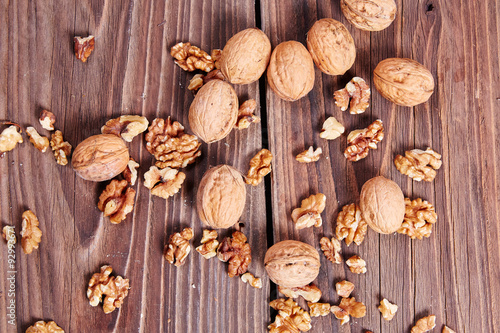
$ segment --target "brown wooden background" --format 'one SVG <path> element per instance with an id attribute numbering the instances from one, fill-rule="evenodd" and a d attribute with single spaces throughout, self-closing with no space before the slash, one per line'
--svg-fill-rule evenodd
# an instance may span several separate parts
<path id="1" fill-rule="evenodd" d="M 185 170 L 188 176 L 180 194 L 166 201 L 152 196 L 139 180 L 134 211 L 121 225 L 111 225 L 96 208 L 98 196 L 106 184 L 89 183 L 75 176 L 71 168 L 57 165 L 51 153 L 42 154 L 27 142 L 0 159 L 0 222 L 21 228 L 21 213 L 29 208 L 39 216 L 43 237 L 39 250 L 28 256 L 17 246 L 16 278 L 17 326 L 7 325 L 7 245 L 0 244 L 0 332 L 23 332 L 34 320 L 54 320 L 68 332 L 264 332 L 272 317 L 268 302 L 277 296 L 275 285 L 270 285 L 263 268 L 264 252 L 274 242 L 287 239 L 302 240 L 319 248 L 319 238 L 333 235 L 337 213 L 343 205 L 356 200 L 363 182 L 379 174 L 395 180 L 410 198 L 422 197 L 434 203 L 439 217 L 430 239 L 412 241 L 404 235 L 378 235 L 370 230 L 363 245 L 343 248 L 345 257 L 355 253 L 367 260 L 368 273 L 357 277 L 343 265 L 333 265 L 322 256 L 322 268 L 317 283 L 323 292 L 323 301 L 338 303 L 333 283 L 346 278 L 357 285 L 353 295 L 367 305 L 367 316 L 341 327 L 333 315 L 313 319 L 313 332 L 408 332 L 416 319 L 427 314 L 437 315 L 436 333 L 445 323 L 458 332 L 500 332 L 500 132 L 500 92 L 499 59 L 500 1 L 426 0 L 398 0 L 397 18 L 388 29 L 373 34 L 354 29 L 342 16 L 338 0 L 300 0 L 56 1 L 0 0 L 0 118 L 34 126 L 47 136 L 36 121 L 43 107 L 57 115 L 57 126 L 73 146 L 99 131 L 107 119 L 123 114 L 142 114 L 150 119 L 170 116 L 188 127 L 187 112 L 194 95 L 186 89 L 192 74 L 182 72 L 169 55 L 170 46 L 185 40 L 206 50 L 221 48 L 232 35 L 245 28 L 258 26 L 269 36 L 273 46 L 291 39 L 305 43 L 306 32 L 318 18 L 331 17 L 344 22 L 356 41 L 357 57 L 354 67 L 342 77 L 326 76 L 317 69 L 315 87 L 309 95 L 296 103 L 283 102 L 268 89 L 264 78 L 255 84 L 235 87 L 241 102 L 249 98 L 258 99 L 262 123 L 243 131 L 233 131 L 224 141 L 202 147 L 203 156 Z M 249 188 L 246 208 L 241 220 L 254 253 L 250 271 L 264 278 L 264 288 L 258 291 L 227 275 L 227 266 L 215 259 L 207 261 L 193 251 L 184 267 L 176 268 L 162 258 L 162 248 L 171 233 L 191 225 L 195 231 L 194 245 L 200 243 L 202 226 L 193 207 L 197 184 L 208 167 L 225 162 L 246 173 L 249 159 L 264 146 L 274 153 L 273 172 L 259 187 Z M 333 91 L 344 86 L 353 75 L 370 79 L 377 62 L 393 56 L 414 58 L 432 71 L 437 87 L 429 102 L 414 108 L 396 107 L 373 90 L 371 106 L 364 115 L 354 116 L 340 111 L 333 103 Z M 347 163 L 342 153 L 346 145 L 346 137 L 328 142 L 318 137 L 323 120 L 333 115 L 350 130 L 364 127 L 379 117 L 385 122 L 386 135 L 378 149 L 358 163 Z M 108 315 L 88 304 L 85 287 L 91 275 L 104 263 L 111 264 L 116 273 L 130 279 L 131 290 L 121 309 Z M 415 183 L 395 169 L 392 158 L 407 149 L 432 147 L 443 155 L 443 164 L 434 183 Z M 296 231 L 290 219 L 291 210 L 306 196 L 319 191 L 328 196 L 323 227 Z M 85 65 L 72 54 L 73 35 L 96 35 L 96 49 Z M 140 137 L 130 144 L 131 155 L 141 161 L 141 177 L 153 161 Z M 293 156 L 311 145 L 323 147 L 324 158 L 314 164 L 302 165 Z M 384 296 L 400 307 L 393 321 L 383 321 L 376 307 Z"/>

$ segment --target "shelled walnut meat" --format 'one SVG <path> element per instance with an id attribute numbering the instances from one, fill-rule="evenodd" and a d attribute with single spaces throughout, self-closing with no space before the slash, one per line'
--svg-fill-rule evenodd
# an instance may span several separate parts
<path id="1" fill-rule="evenodd" d="M 377 145 L 384 137 L 384 129 L 382 121 L 378 119 L 364 129 L 356 130 L 350 132 L 347 138 L 347 143 L 348 145 L 344 152 L 346 159 L 352 162 L 355 162 L 367 157 L 370 149 L 377 149 Z"/>
<path id="2" fill-rule="evenodd" d="M 361 209 L 354 203 L 352 203 L 343 207 L 341 212 L 337 215 L 336 236 L 339 241 L 345 239 L 346 246 L 349 246 L 353 241 L 356 245 L 360 245 L 363 241 L 367 231 L 367 224 L 362 217 Z"/>
<path id="3" fill-rule="evenodd" d="M 430 237 L 432 231 L 432 227 L 437 221 L 437 215 L 432 204 L 419 198 L 414 200 L 405 197 L 405 213 L 404 220 L 401 226 L 397 231 L 399 233 L 406 234 L 413 239 L 417 238 L 421 240 L 424 237 Z"/>
<path id="4" fill-rule="evenodd" d="M 391 25 L 395 18 L 397 8 L 394 0 L 342 0 L 340 1 L 342 11 L 347 20 L 357 28 L 366 31 L 381 31 Z"/>
<path id="5" fill-rule="evenodd" d="M 322 237 L 320 241 L 321 250 L 322 250 L 326 258 L 333 263 L 339 264 L 342 262 L 341 251 L 341 244 L 339 240 L 334 237 L 332 237 L 331 241 L 330 239 L 326 237 Z"/>
<path id="6" fill-rule="evenodd" d="M 54 129 L 54 124 L 56 120 L 56 119 L 55 115 L 51 112 L 47 110 L 42 110 L 40 114 L 39 121 L 42 127 L 47 130 L 49 131 L 53 131 Z"/>
<path id="7" fill-rule="evenodd" d="M 349 107 L 350 114 L 360 114 L 365 112 L 365 110 L 369 107 L 369 103 L 371 94 L 370 88 L 363 78 L 355 77 L 348 82 L 345 88 L 339 90 L 334 92 L 335 103 L 342 111 L 346 111 Z"/>
<path id="8" fill-rule="evenodd" d="M 17 145 L 19 143 L 23 143 L 23 139 L 21 135 L 22 131 L 19 125 L 9 122 L 3 124 L 12 125 L 3 130 L 0 135 L 0 154 L 13 150 Z"/>
<path id="9" fill-rule="evenodd" d="M 306 301 L 310 302 L 315 303 L 319 301 L 322 295 L 321 291 L 315 284 L 311 283 L 311 284 L 305 286 L 292 288 L 288 288 L 280 286 L 278 286 L 279 292 L 289 298 L 297 298 L 301 295 Z"/>
<path id="10" fill-rule="evenodd" d="M 322 148 L 320 147 L 315 150 L 314 150 L 313 146 L 310 146 L 309 149 L 301 153 L 296 156 L 296 160 L 301 163 L 310 163 L 318 161 L 320 159 L 322 152 Z"/>
<path id="11" fill-rule="evenodd" d="M 175 59 L 174 62 L 181 68 L 186 71 L 193 71 L 197 69 L 209 72 L 214 69 L 215 66 L 214 61 L 208 53 L 195 46 L 193 46 L 188 42 L 179 42 L 171 48 L 170 55 Z"/>
<path id="12" fill-rule="evenodd" d="M 326 202 L 326 196 L 321 193 L 317 193 L 319 194 L 312 195 L 305 199 L 301 203 L 301 207 L 293 210 L 291 215 L 292 219 L 295 224 L 296 229 L 301 229 L 310 227 L 314 226 L 319 228 L 322 224 L 321 214 L 325 208 Z"/>
<path id="13" fill-rule="evenodd" d="M 173 264 L 178 267 L 184 264 L 191 250 L 191 246 L 189 242 L 193 237 L 194 235 L 192 228 L 185 228 L 180 232 L 172 234 L 170 237 L 167 245 L 165 245 L 164 252 L 164 256 L 167 261 L 171 264 Z"/>
<path id="14" fill-rule="evenodd" d="M 242 233 L 238 231 L 233 232 L 232 237 L 225 237 L 218 247 L 217 254 L 218 259 L 224 262 L 229 262 L 228 275 L 230 277 L 241 275 L 247 272 L 248 267 L 252 260 L 250 245 L 247 242 L 247 237 Z"/>
<path id="15" fill-rule="evenodd" d="M 429 182 L 433 181 L 437 174 L 436 170 L 437 170 L 442 166 L 441 155 L 430 148 L 428 148 L 424 151 L 419 149 L 415 149 L 405 152 L 405 156 L 397 155 L 394 161 L 396 168 L 402 173 L 417 181 L 423 180 Z"/>
<path id="16" fill-rule="evenodd" d="M 72 146 L 68 142 L 64 141 L 62 133 L 60 130 L 57 130 L 52 134 L 50 142 L 51 148 L 58 164 L 63 165 L 67 165 L 68 161 L 68 158 L 71 154 Z"/>
<path id="17" fill-rule="evenodd" d="M 53 321 L 47 321 L 49 322 L 42 321 L 38 321 L 33 324 L 33 325 L 28 327 L 25 333 L 64 333 L 64 330 L 60 327 Z"/>
<path id="18" fill-rule="evenodd" d="M 128 161 L 127 166 L 122 173 L 123 178 L 131 185 L 134 186 L 138 176 L 137 167 L 138 169 L 140 165 L 132 158 L 130 158 L 129 163 Z"/>
<path id="19" fill-rule="evenodd" d="M 329 303 L 314 303 L 308 302 L 308 306 L 310 310 L 310 316 L 313 317 L 326 316 L 331 313 L 330 312 L 331 307 Z"/>
<path id="20" fill-rule="evenodd" d="M 429 315 L 418 320 L 415 325 L 411 330 L 411 333 L 421 333 L 429 331 L 433 329 L 436 325 L 435 323 L 436 317 L 435 315 Z"/>
<path id="21" fill-rule="evenodd" d="M 261 149 L 250 161 L 250 166 L 249 170 L 247 174 L 244 178 L 245 183 L 250 184 L 248 185 L 256 186 L 262 182 L 264 176 L 265 176 L 271 172 L 271 162 L 273 157 L 270 151 L 266 149 Z"/>
<path id="22" fill-rule="evenodd" d="M 216 256 L 217 253 L 217 249 L 219 245 L 217 238 L 218 235 L 216 230 L 210 230 L 207 229 L 203 230 L 203 235 L 201 241 L 201 245 L 196 248 L 196 251 L 200 253 L 205 259 L 209 259 Z"/>
<path id="23" fill-rule="evenodd" d="M 188 90 L 195 91 L 199 90 L 203 85 L 212 80 L 220 80 L 224 81 L 225 79 L 220 69 L 214 69 L 205 75 L 199 74 L 194 75 L 192 79 L 190 81 L 188 86 Z M 212 54 L 212 58 L 214 58 Z M 215 50 L 211 51 L 214 52 Z M 217 66 L 217 61 L 216 64 Z"/>
<path id="24" fill-rule="evenodd" d="M 76 58 L 82 61 L 82 62 L 86 62 L 88 58 L 94 49 L 95 41 L 95 40 L 94 36 L 90 35 L 87 37 L 74 36 L 74 51 Z"/>
<path id="25" fill-rule="evenodd" d="M 117 136 L 121 136 L 124 141 L 128 142 L 132 142 L 133 138 L 147 130 L 149 122 L 146 117 L 135 115 L 124 115 L 117 118 L 112 119 L 106 122 L 106 123 L 101 129 L 101 134 L 113 134 Z"/>
<path id="26" fill-rule="evenodd" d="M 2 236 L 5 240 L 7 242 L 11 244 L 16 244 L 17 242 L 14 226 L 7 225 L 2 228 Z"/>
<path id="27" fill-rule="evenodd" d="M 49 139 L 46 137 L 39 134 L 34 127 L 27 127 L 26 129 L 26 133 L 27 133 L 30 139 L 30 141 L 39 151 L 44 152 L 46 151 L 49 146 Z"/>
<path id="28" fill-rule="evenodd" d="M 332 306 L 331 311 L 335 316 L 336 318 L 341 320 L 341 326 L 350 321 L 349 315 L 355 318 L 360 318 L 366 316 L 366 306 L 361 302 L 357 302 L 354 297 L 349 298 L 342 298 L 339 306 Z"/>
<path id="29" fill-rule="evenodd" d="M 167 167 L 163 169 L 159 169 L 155 166 L 152 166 L 144 175 L 144 186 L 151 190 L 151 194 L 162 198 L 166 199 L 170 197 L 179 192 L 184 181 L 186 177 L 184 173 L 172 168 Z"/>
<path id="30" fill-rule="evenodd" d="M 263 285 L 262 286 L 262 281 L 260 278 L 256 278 L 253 274 L 247 272 L 246 274 L 241 275 L 241 279 L 244 283 L 248 283 L 250 285 L 254 288 L 259 289 L 261 289 Z"/>
<path id="31" fill-rule="evenodd" d="M 326 119 L 323 125 L 320 135 L 321 138 L 328 140 L 333 140 L 339 137 L 344 133 L 345 129 L 343 125 L 339 123 L 335 117 L 328 117 L 330 118 Z"/>
<path id="32" fill-rule="evenodd" d="M 295 302 L 290 298 L 288 299 L 277 299 L 270 302 L 270 306 L 278 312 L 273 323 L 268 326 L 269 333 L 284 333 L 288 332 L 293 333 L 306 332 L 311 329 L 311 318 L 308 312 L 303 309 Z"/>
<path id="33" fill-rule="evenodd" d="M 90 305 L 94 307 L 103 301 L 103 310 L 105 314 L 113 312 L 116 308 L 120 308 L 128 294 L 129 286 L 129 279 L 124 279 L 120 276 L 111 276 L 112 271 L 112 267 L 108 265 L 101 266 L 100 273 L 94 273 L 88 284 L 87 295 Z"/>
<path id="34" fill-rule="evenodd" d="M 364 260 L 357 255 L 355 255 L 346 260 L 347 267 L 348 266 L 350 270 L 350 271 L 356 274 L 362 274 L 366 273 L 367 269 L 366 268 L 366 264 L 365 260 Z"/>
<path id="35" fill-rule="evenodd" d="M 398 309 L 398 305 L 390 303 L 387 299 L 384 298 L 381 302 L 380 300 L 380 306 L 379 304 L 378 308 L 381 313 L 383 318 L 388 321 L 392 320 L 396 313 Z"/>
<path id="36" fill-rule="evenodd" d="M 349 297 L 355 287 L 353 283 L 345 280 L 341 281 L 336 283 L 336 291 L 338 295 L 345 298 Z"/>
<path id="37" fill-rule="evenodd" d="M 257 102 L 253 99 L 250 99 L 246 101 L 239 107 L 237 123 L 236 123 L 235 127 L 240 130 L 248 128 L 252 123 L 259 123 L 261 119 L 254 114 L 257 106 Z"/>
<path id="38" fill-rule="evenodd" d="M 135 199 L 135 195 L 136 191 L 132 188 L 128 186 L 127 180 L 117 181 L 119 180 L 112 180 L 101 194 L 99 198 L 98 209 L 103 212 L 105 217 L 109 217 L 111 223 L 118 224 L 125 220 L 127 215 L 133 210 Z"/>
<path id="39" fill-rule="evenodd" d="M 28 210 L 22 213 L 22 219 L 21 242 L 21 246 L 25 254 L 29 254 L 32 253 L 33 249 L 38 249 L 39 245 L 41 241 L 42 232 L 39 228 L 39 221 L 35 214 L 30 210 Z"/>

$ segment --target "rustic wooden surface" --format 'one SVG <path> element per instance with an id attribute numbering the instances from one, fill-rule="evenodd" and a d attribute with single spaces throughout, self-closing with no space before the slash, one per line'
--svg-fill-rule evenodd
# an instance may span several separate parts
<path id="1" fill-rule="evenodd" d="M 379 174 L 395 180 L 410 198 L 422 197 L 434 203 L 439 217 L 430 239 L 412 241 L 404 235 L 379 235 L 370 230 L 362 246 L 344 247 L 344 255 L 358 254 L 367 261 L 368 273 L 357 277 L 343 265 L 333 265 L 322 256 L 322 268 L 316 284 L 323 290 L 322 301 L 338 302 L 333 283 L 346 278 L 357 285 L 353 295 L 367 305 L 367 316 L 341 327 L 333 315 L 313 319 L 313 332 L 408 332 L 417 318 L 429 314 L 437 315 L 436 333 L 446 324 L 459 332 L 500 332 L 500 195 L 500 142 L 498 138 L 500 98 L 499 50 L 500 1 L 397 0 L 398 16 L 390 28 L 374 34 L 357 30 L 342 17 L 338 0 L 184 1 L 54 1 L 0 0 L 0 118 L 35 126 L 46 136 L 36 120 L 42 107 L 53 111 L 58 118 L 56 125 L 73 145 L 98 132 L 107 119 L 123 114 L 141 114 L 150 119 L 171 116 L 188 127 L 187 112 L 194 95 L 186 89 L 192 75 L 175 66 L 168 51 L 177 41 L 189 41 L 203 49 L 222 48 L 229 37 L 244 28 L 258 26 L 269 36 L 273 46 L 290 39 L 305 43 L 306 32 L 318 18 L 332 17 L 344 23 L 354 37 L 358 53 L 354 67 L 341 77 L 331 77 L 316 70 L 315 88 L 308 96 L 295 103 L 280 101 L 262 80 L 251 85 L 235 87 L 241 101 L 257 98 L 263 122 L 243 131 L 233 131 L 223 142 L 202 146 L 202 157 L 186 169 L 187 179 L 181 192 L 167 201 L 151 196 L 140 180 L 137 186 L 136 207 L 121 225 L 111 225 L 96 208 L 97 197 L 105 185 L 88 182 L 76 177 L 70 166 L 57 166 L 51 153 L 42 154 L 26 142 L 0 160 L 0 222 L 21 228 L 21 213 L 29 208 L 38 215 L 43 233 L 41 247 L 29 256 L 16 246 L 16 325 L 7 323 L 8 289 L 7 245 L 0 244 L 0 332 L 22 332 L 36 320 L 54 320 L 68 332 L 264 332 L 272 317 L 268 302 L 278 296 L 274 285 L 269 283 L 263 268 L 263 255 L 272 242 L 288 239 L 302 240 L 319 249 L 319 238 L 333 235 L 336 215 L 343 205 L 357 200 L 362 183 Z M 193 208 L 198 181 L 209 167 L 225 162 L 246 173 L 249 159 L 263 146 L 274 153 L 273 172 L 259 187 L 249 188 L 246 208 L 241 220 L 253 250 L 252 272 L 264 278 L 264 288 L 258 291 L 227 275 L 227 266 L 215 259 L 207 261 L 193 251 L 184 266 L 176 269 L 162 258 L 162 248 L 170 234 L 190 225 L 195 231 L 194 245 L 199 243 L 203 226 Z M 436 80 L 436 90 L 428 103 L 412 108 L 397 107 L 372 90 L 371 106 L 364 115 L 354 116 L 340 111 L 333 103 L 333 91 L 345 85 L 352 76 L 361 76 L 371 83 L 372 71 L 380 60 L 394 56 L 414 58 L 430 69 Z M 344 159 L 345 137 L 327 142 L 318 137 L 323 120 L 333 115 L 349 130 L 365 127 L 377 118 L 383 119 L 387 133 L 379 148 L 363 160 L 352 164 Z M 85 293 L 89 278 L 104 263 L 111 264 L 117 273 L 131 280 L 131 290 L 121 309 L 109 315 L 89 305 Z M 397 153 L 429 146 L 443 154 L 443 165 L 433 183 L 413 182 L 395 169 L 392 161 Z M 327 195 L 323 227 L 295 231 L 289 215 L 304 197 L 319 191 Z M 72 54 L 72 36 L 95 34 L 97 48 L 84 65 Z M 146 171 L 154 159 L 145 149 L 143 137 L 130 143 L 131 156 L 141 161 L 140 174 Z M 298 164 L 293 156 L 311 145 L 323 148 L 325 158 L 314 164 Z M 392 322 L 383 321 L 376 307 L 384 296 L 400 306 Z"/>

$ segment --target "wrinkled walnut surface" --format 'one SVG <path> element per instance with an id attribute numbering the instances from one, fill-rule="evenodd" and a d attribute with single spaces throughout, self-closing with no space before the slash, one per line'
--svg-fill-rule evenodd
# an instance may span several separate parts
<path id="1" fill-rule="evenodd" d="M 312 195 L 305 199 L 301 203 L 301 207 L 293 210 L 291 216 L 295 224 L 296 229 L 301 229 L 310 227 L 314 226 L 319 228 L 322 224 L 321 214 L 325 208 L 326 204 L 326 197 L 323 193 L 319 193 L 315 195 Z"/>
<path id="2" fill-rule="evenodd" d="M 356 130 L 349 133 L 347 140 L 348 147 L 344 150 L 344 155 L 346 159 L 352 162 L 358 161 L 368 156 L 369 149 L 377 149 L 377 145 L 384 137 L 384 129 L 382 121 L 378 119 L 367 127 L 366 129 Z"/>
<path id="3" fill-rule="evenodd" d="M 413 201 L 408 198 L 405 198 L 405 213 L 404 220 L 401 226 L 396 232 L 409 235 L 413 239 L 417 238 L 421 240 L 424 237 L 430 237 L 432 230 L 432 225 L 437 222 L 437 215 L 432 204 L 420 198 L 413 200 Z"/>
<path id="4" fill-rule="evenodd" d="M 248 172 L 245 178 L 245 183 L 251 185 L 256 186 L 262 182 L 263 177 L 271 172 L 271 164 L 273 156 L 271 152 L 266 149 L 261 149 L 250 161 L 250 167 Z"/>
<path id="5" fill-rule="evenodd" d="M 339 264 L 342 262 L 341 251 L 341 244 L 339 240 L 334 237 L 333 236 L 331 240 L 326 237 L 322 237 L 320 241 L 321 250 L 322 250 L 326 258 L 333 263 Z"/>
<path id="6" fill-rule="evenodd" d="M 397 8 L 394 0 L 342 0 L 340 1 L 342 11 L 347 20 L 357 28 L 366 31 L 380 31 L 388 27 L 395 19 Z"/>
<path id="7" fill-rule="evenodd" d="M 32 253 L 33 249 L 38 249 L 39 245 L 41 241 L 42 231 L 38 228 L 39 224 L 39 221 L 35 214 L 30 210 L 26 210 L 22 215 L 22 229 L 20 233 L 22 237 L 21 242 L 21 246 L 25 254 L 29 254 Z"/>
<path id="8" fill-rule="evenodd" d="M 437 170 L 442 166 L 441 155 L 428 147 L 425 151 L 417 149 L 410 150 L 405 152 L 405 156 L 397 155 L 394 161 L 396 168 L 402 173 L 417 181 L 421 181 L 423 180 L 429 182 L 433 181 L 437 174 L 436 170 Z"/>
<path id="9" fill-rule="evenodd" d="M 363 241 L 367 231 L 367 224 L 364 220 L 360 208 L 354 203 L 352 203 L 343 207 L 341 212 L 337 215 L 336 236 L 339 241 L 345 239 L 346 246 L 349 246 L 353 241 L 356 245 L 360 245 Z"/>
<path id="10" fill-rule="evenodd" d="M 128 186 L 127 180 L 112 180 L 101 194 L 99 198 L 98 209 L 103 212 L 105 216 L 110 218 L 110 222 L 114 224 L 118 224 L 125 220 L 127 215 L 133 210 L 135 199 L 135 195 L 136 191 L 132 188 Z"/>
<path id="11" fill-rule="evenodd" d="M 242 233 L 236 230 L 232 235 L 232 237 L 227 237 L 223 239 L 217 251 L 217 257 L 224 262 L 229 262 L 228 273 L 229 277 L 234 277 L 246 273 L 249 265 L 252 259 L 250 246 L 247 242 L 246 236 Z"/>
<path id="12" fill-rule="evenodd" d="M 96 306 L 101 302 L 103 302 L 103 310 L 105 314 L 113 312 L 116 308 L 120 308 L 128 294 L 129 286 L 129 279 L 124 279 L 120 276 L 115 277 L 110 275 L 112 272 L 112 267 L 107 265 L 103 265 L 99 273 L 94 273 L 88 284 L 87 295 L 91 306 Z M 103 296 L 105 296 L 103 301 Z"/>
<path id="13" fill-rule="evenodd" d="M 185 228 L 179 233 L 175 233 L 170 236 L 168 244 L 164 247 L 164 256 L 167 261 L 171 264 L 173 264 L 178 267 L 184 264 L 191 250 L 191 246 L 189 242 L 194 236 L 193 229 L 191 228 Z"/>

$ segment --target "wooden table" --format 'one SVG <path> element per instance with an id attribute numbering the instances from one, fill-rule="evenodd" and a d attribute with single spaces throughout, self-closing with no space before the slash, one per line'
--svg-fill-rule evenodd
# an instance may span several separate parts
<path id="1" fill-rule="evenodd" d="M 318 248 L 321 236 L 333 236 L 336 216 L 343 205 L 356 201 L 363 182 L 379 174 L 396 181 L 410 198 L 422 197 L 435 205 L 439 218 L 429 239 L 411 240 L 406 235 L 380 235 L 370 230 L 362 246 L 343 247 L 344 258 L 356 253 L 367 261 L 368 273 L 357 276 L 344 265 L 333 265 L 321 255 L 321 271 L 316 281 L 326 303 L 339 304 L 333 283 L 346 278 L 357 285 L 353 295 L 367 305 L 367 315 L 341 327 L 333 315 L 313 319 L 313 332 L 408 332 L 416 320 L 429 313 L 437 315 L 436 333 L 446 324 L 458 332 L 500 332 L 500 199 L 500 116 L 499 36 L 500 1 L 398 0 L 397 18 L 386 31 L 370 33 L 357 30 L 343 18 L 338 0 L 140 1 L 54 1 L 0 0 L 0 117 L 42 130 L 37 117 L 44 107 L 58 116 L 56 126 L 74 147 L 89 135 L 98 134 L 105 121 L 122 114 L 140 114 L 150 119 L 170 116 L 188 127 L 187 111 L 194 95 L 186 89 L 192 75 L 175 65 L 168 51 L 178 41 L 189 41 L 205 50 L 221 48 L 230 37 L 242 29 L 258 26 L 268 35 L 273 46 L 290 39 L 305 43 L 307 31 L 317 19 L 329 17 L 342 21 L 354 37 L 357 49 L 356 64 L 343 76 L 331 77 L 316 70 L 315 88 L 305 98 L 293 103 L 282 101 L 269 89 L 264 78 L 253 84 L 235 87 L 241 102 L 249 98 L 256 98 L 262 122 L 242 131 L 234 130 L 224 141 L 202 146 L 202 157 L 185 169 L 187 179 L 180 193 L 167 200 L 152 196 L 142 183 L 142 175 L 153 162 L 142 136 L 129 145 L 132 156 L 141 162 L 135 209 L 123 223 L 113 226 L 95 206 L 106 183 L 92 183 L 77 177 L 70 166 L 57 165 L 51 152 L 43 154 L 26 142 L 0 160 L 0 221 L 21 229 L 21 213 L 29 208 L 38 215 L 43 236 L 40 248 L 27 256 L 17 245 L 15 265 L 15 297 L 9 296 L 7 245 L 0 244 L 0 332 L 22 332 L 36 320 L 54 320 L 68 332 L 264 332 L 272 320 L 269 301 L 278 297 L 276 286 L 270 283 L 262 266 L 266 248 L 284 239 L 302 240 Z M 203 226 L 194 208 L 196 189 L 207 168 L 226 162 L 246 174 L 249 159 L 264 146 L 274 153 L 273 171 L 259 187 L 248 187 L 247 203 L 241 221 L 254 253 L 250 271 L 265 281 L 260 291 L 227 276 L 227 265 L 215 259 L 206 260 L 193 250 L 184 266 L 177 268 L 163 260 L 162 250 L 170 234 L 190 225 L 195 231 L 194 245 L 199 244 Z M 407 57 L 419 61 L 432 71 L 437 86 L 429 102 L 412 108 L 394 106 L 373 89 L 372 72 L 379 61 L 389 57 Z M 386 134 L 378 149 L 354 164 L 344 159 L 345 137 L 329 142 L 319 138 L 320 127 L 328 116 L 335 116 L 348 130 L 363 128 L 377 118 L 384 120 Z M 89 306 L 85 285 L 102 264 L 110 264 L 118 274 L 130 279 L 131 289 L 121 309 L 105 316 L 101 308 Z M 430 147 L 443 154 L 443 165 L 433 183 L 416 182 L 396 171 L 393 157 L 409 149 Z M 340 111 L 334 104 L 333 91 L 342 87 L 354 76 L 365 77 L 372 87 L 371 107 L 357 117 Z M 323 192 L 327 198 L 323 227 L 296 231 L 289 213 L 309 194 Z M 77 60 L 73 53 L 73 35 L 96 35 L 96 48 L 86 64 Z M 293 157 L 310 145 L 323 148 L 324 157 L 314 164 L 298 164 Z M 392 322 L 382 320 L 376 305 L 384 297 L 400 306 Z M 8 306 L 13 298 L 16 303 L 15 325 L 8 324 Z M 233 230 L 222 230 L 221 236 L 229 235 Z"/>

